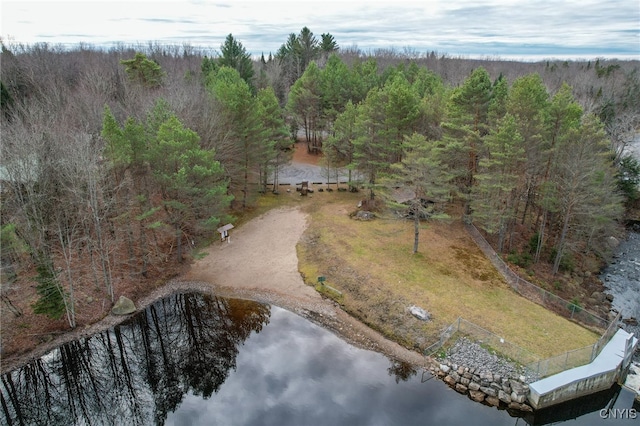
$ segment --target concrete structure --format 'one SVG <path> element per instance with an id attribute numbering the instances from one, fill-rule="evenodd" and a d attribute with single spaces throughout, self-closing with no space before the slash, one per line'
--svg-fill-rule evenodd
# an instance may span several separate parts
<path id="1" fill-rule="evenodd" d="M 617 382 L 623 382 L 631 362 L 631 358 L 638 345 L 638 339 L 634 335 L 623 330 L 619 329 L 597 357 L 589 364 L 574 368 L 540 380 L 529 385 L 530 391 L 528 398 L 529 402 L 534 409 L 542 409 L 566 401 L 608 389 Z"/>

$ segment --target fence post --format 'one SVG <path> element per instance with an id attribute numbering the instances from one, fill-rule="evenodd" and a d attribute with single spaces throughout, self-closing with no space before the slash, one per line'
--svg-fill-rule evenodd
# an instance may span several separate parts
<path id="1" fill-rule="evenodd" d="M 570 319 L 574 319 L 573 318 L 575 311 L 575 304 L 572 303 L 571 306 L 572 311 L 571 314 Z"/>

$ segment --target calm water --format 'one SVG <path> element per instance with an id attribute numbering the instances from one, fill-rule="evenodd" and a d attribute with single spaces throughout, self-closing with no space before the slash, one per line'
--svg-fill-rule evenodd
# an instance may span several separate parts
<path id="1" fill-rule="evenodd" d="M 602 420 L 597 413 L 602 408 L 632 408 L 631 392 L 613 391 L 526 419 L 513 418 L 508 412 L 476 403 L 409 365 L 393 362 L 378 353 L 355 348 L 324 329 L 285 310 L 251 302 L 194 294 L 178 294 L 158 302 L 130 321 L 115 328 L 63 346 L 40 359 L 2 377 L 0 423 L 5 424 L 56 425 L 89 424 L 248 425 L 507 425 L 566 421 L 570 424 L 637 424 L 637 420 Z"/>

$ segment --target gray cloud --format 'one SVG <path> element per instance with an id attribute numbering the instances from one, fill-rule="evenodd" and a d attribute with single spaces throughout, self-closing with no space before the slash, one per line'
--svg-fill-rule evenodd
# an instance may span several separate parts
<path id="1" fill-rule="evenodd" d="M 130 2 L 136 8 L 122 7 L 128 14 L 111 13 L 89 27 L 96 32 L 91 36 L 86 26 L 76 30 L 67 27 L 98 18 L 91 7 L 77 6 L 78 13 L 90 14 L 65 23 L 36 16 L 23 4 L 16 2 L 3 2 L 3 26 L 32 32 L 36 38 L 70 43 L 83 41 L 78 38 L 85 34 L 90 40 L 129 42 L 142 40 L 188 42 L 194 45 L 219 46 L 229 32 L 235 35 L 252 54 L 276 51 L 290 33 L 298 33 L 303 26 L 308 26 L 318 37 L 325 32 L 331 33 L 342 47 L 356 45 L 364 50 L 409 47 L 418 52 L 434 50 L 455 55 L 545 55 L 549 57 L 570 56 L 592 57 L 601 56 L 640 57 L 640 2 L 625 0 L 596 1 L 550 0 L 478 0 L 472 3 L 459 0 L 440 2 L 380 2 L 327 4 L 318 2 L 273 2 L 269 3 L 233 2 L 214 3 L 204 0 L 193 0 L 180 3 L 160 3 L 154 8 L 143 7 L 144 3 Z M 111 30 L 110 25 L 116 26 L 118 31 Z M 111 40 L 116 33 L 119 40 Z"/>
<path id="2" fill-rule="evenodd" d="M 479 418 L 493 425 L 512 424 L 512 419 L 503 412 L 470 402 L 466 396 L 458 394 L 439 381 L 421 382 L 418 378 L 396 384 L 386 371 L 389 361 L 380 354 L 349 346 L 333 334 L 282 309 L 272 308 L 269 326 L 246 341 L 237 359 L 237 369 L 231 373 L 219 391 L 206 402 L 195 396 L 187 396 L 177 411 L 169 416 L 166 424 L 225 424 L 296 425 L 319 424 L 344 425 L 361 424 L 374 425 L 405 424 L 460 424 L 461 420 Z"/>
<path id="3" fill-rule="evenodd" d="M 160 18 L 140 18 L 137 20 L 145 22 L 143 21 L 154 23 L 161 23 L 182 24 L 199 24 L 199 22 L 194 20 L 186 19 L 180 19 Z"/>

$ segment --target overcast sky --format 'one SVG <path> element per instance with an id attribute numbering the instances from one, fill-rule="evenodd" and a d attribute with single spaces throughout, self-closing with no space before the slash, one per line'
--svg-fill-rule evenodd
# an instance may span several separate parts
<path id="1" fill-rule="evenodd" d="M 98 46 L 108 46 L 120 41 L 126 44 L 146 43 L 153 41 L 180 45 L 184 43 L 218 50 L 226 35 L 232 33 L 253 54 L 275 52 L 286 40 L 289 33 L 297 33 L 306 25 L 319 37 L 321 33 L 331 33 L 341 47 L 356 46 L 366 51 L 382 48 L 409 49 L 420 52 L 434 51 L 455 56 L 528 59 L 625 58 L 640 58 L 640 0 L 434 0 L 410 1 L 314 1 L 300 0 L 295 2 L 210 0 L 173 1 L 159 0 L 133 0 L 125 2 L 102 0 L 63 1 L 1 0 L 1 32 L 3 40 L 23 43 L 48 42 L 74 45 L 83 42 Z"/>

